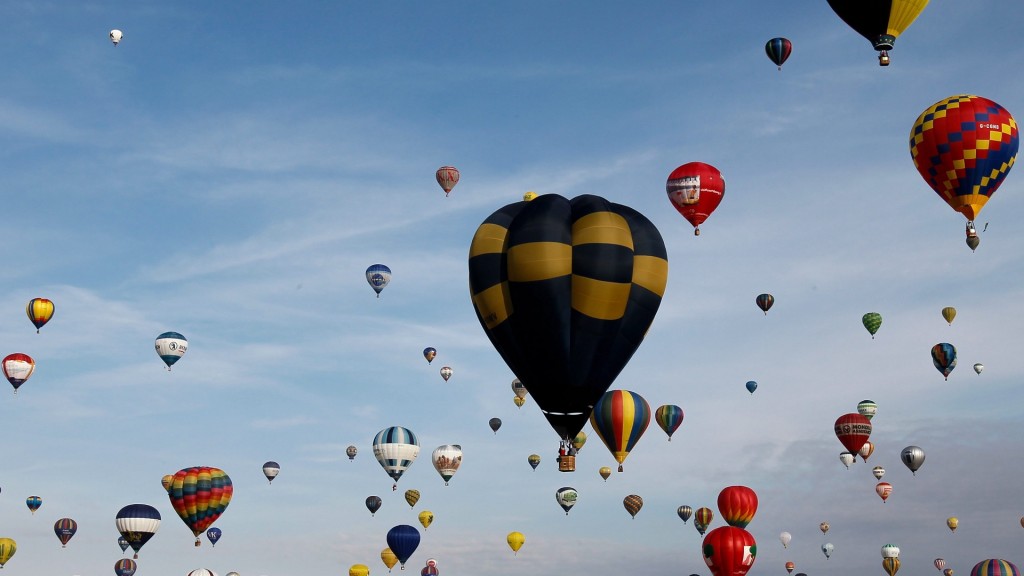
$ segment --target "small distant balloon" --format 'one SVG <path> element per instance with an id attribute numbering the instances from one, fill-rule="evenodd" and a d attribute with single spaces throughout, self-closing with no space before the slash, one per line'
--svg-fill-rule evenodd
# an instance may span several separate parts
<path id="1" fill-rule="evenodd" d="M 425 530 L 431 525 L 434 519 L 434 515 L 431 511 L 425 510 L 418 514 L 418 519 L 421 524 Z"/>
<path id="2" fill-rule="evenodd" d="M 370 496 L 365 499 L 365 505 L 367 509 L 371 512 L 371 516 L 375 515 L 376 511 L 378 511 L 382 505 L 382 500 L 379 496 Z"/>
<path id="3" fill-rule="evenodd" d="M 873 340 L 882 323 L 882 317 L 880 313 L 874 312 L 870 312 L 863 315 L 862 319 L 862 323 L 867 331 L 869 332 Z"/>
<path id="4" fill-rule="evenodd" d="M 188 347 L 187 341 L 183 335 L 177 332 L 165 332 L 156 337 L 155 344 L 155 349 L 161 360 L 165 362 L 168 370 L 184 355 Z"/>
<path id="5" fill-rule="evenodd" d="M 901 451 L 901 459 L 906 466 L 911 470 L 913 475 L 916 475 L 916 471 L 922 466 L 925 460 L 925 452 L 919 446 L 908 446 Z"/>
<path id="6" fill-rule="evenodd" d="M 756 381 L 748 381 L 745 385 L 746 388 L 750 394 L 753 394 L 756 389 L 757 389 L 758 385 Z"/>
<path id="7" fill-rule="evenodd" d="M 855 462 L 855 455 L 848 451 L 844 451 L 839 454 L 839 459 L 844 466 L 848 469 L 851 464 Z"/>
<path id="8" fill-rule="evenodd" d="M 892 487 L 890 483 L 886 482 L 879 482 L 876 486 L 876 492 L 881 499 L 886 502 L 892 491 Z"/>
<path id="9" fill-rule="evenodd" d="M 114 571 L 116 576 L 133 576 L 137 569 L 137 564 L 134 560 L 128 559 L 121 559 L 116 562 L 114 566 Z"/>
<path id="10" fill-rule="evenodd" d="M 14 388 L 14 393 L 17 394 L 19 387 L 29 379 L 35 370 L 36 364 L 32 357 L 23 353 L 12 353 L 3 358 L 0 364 L 4 376 Z"/>
<path id="11" fill-rule="evenodd" d="M 451 367 L 445 366 L 440 369 L 440 374 L 444 381 L 447 382 L 453 374 L 453 371 Z"/>
<path id="12" fill-rule="evenodd" d="M 779 538 L 780 540 L 784 547 L 784 548 L 788 548 L 788 544 L 792 541 L 792 537 L 791 533 L 787 532 L 781 532 Z"/>
<path id="13" fill-rule="evenodd" d="M 378 298 L 381 292 L 390 282 L 392 273 L 390 268 L 383 264 L 373 264 L 367 268 L 365 275 L 368 283 L 376 293 Z"/>
<path id="14" fill-rule="evenodd" d="M 684 412 L 678 405 L 662 405 L 655 410 L 655 419 L 660 428 L 666 433 L 670 442 L 674 432 L 679 428 L 684 419 Z"/>
<path id="15" fill-rule="evenodd" d="M 941 311 L 942 317 L 947 321 L 948 325 L 951 325 L 956 316 L 957 312 L 955 307 L 944 307 Z"/>
<path id="16" fill-rule="evenodd" d="M 119 44 L 123 37 L 122 31 L 117 29 L 113 29 L 109 31 L 108 37 L 115 47 Z"/>
<path id="17" fill-rule="evenodd" d="M 885 469 L 881 466 L 875 466 L 872 470 L 873 475 L 875 476 L 876 480 L 881 480 L 885 473 Z"/>
<path id="18" fill-rule="evenodd" d="M 459 181 L 460 177 L 460 173 L 454 166 L 443 166 L 437 169 L 435 176 L 437 182 L 444 191 L 447 197 L 452 190 Z"/>
<path id="19" fill-rule="evenodd" d="M 773 295 L 767 293 L 763 293 L 756 297 L 755 301 L 757 305 L 764 313 L 766 315 L 768 310 L 773 306 L 775 300 Z"/>
<path id="20" fill-rule="evenodd" d="M 509 546 L 513 551 L 516 556 L 518 551 L 522 547 L 525 542 L 525 538 L 523 534 L 519 532 L 513 531 L 508 534 L 506 540 Z"/>
<path id="21" fill-rule="evenodd" d="M 975 363 L 973 367 L 976 373 L 980 375 L 984 369 L 985 368 L 983 364 L 981 363 Z"/>
<path id="22" fill-rule="evenodd" d="M 629 514 L 634 518 L 641 509 L 643 505 L 643 500 L 639 495 L 629 494 L 623 500 L 623 505 Z"/>
<path id="23" fill-rule="evenodd" d="M 578 497 L 578 493 L 573 487 L 563 487 L 556 490 L 556 500 L 560 506 L 565 512 L 567 516 L 572 507 L 576 504 Z"/>
<path id="24" fill-rule="evenodd" d="M 859 451 L 858 450 L 858 455 L 861 456 L 862 460 L 866 463 L 868 459 L 872 454 L 874 450 L 874 444 L 870 441 L 866 441 Z"/>
<path id="25" fill-rule="evenodd" d="M 823 535 L 828 533 L 826 532 L 828 532 L 830 528 L 830 524 L 827 522 L 823 522 L 819 524 L 819 528 Z"/>
<path id="26" fill-rule="evenodd" d="M 409 489 L 404 494 L 404 498 L 411 508 L 414 507 L 420 498 L 420 491 L 413 489 Z"/>
<path id="27" fill-rule="evenodd" d="M 222 536 L 222 530 L 216 527 L 210 527 L 206 532 L 207 539 L 211 542 L 211 546 L 215 547 L 216 544 Z"/>
<path id="28" fill-rule="evenodd" d="M 958 517 L 949 517 L 946 521 L 947 526 L 951 532 L 955 532 L 958 526 Z"/>
<path id="29" fill-rule="evenodd" d="M 831 555 L 834 550 L 834 545 L 831 543 L 826 543 L 821 546 L 821 549 L 826 558 L 829 559 Z"/>
<path id="30" fill-rule="evenodd" d="M 42 503 L 42 499 L 38 496 L 29 496 L 26 500 L 26 505 L 30 511 L 33 515 L 40 508 Z"/>
<path id="31" fill-rule="evenodd" d="M 76 534 L 78 526 L 76 521 L 70 518 L 61 518 L 54 523 L 54 531 L 62 545 L 62 548 L 65 547 L 72 537 Z"/>
<path id="32" fill-rule="evenodd" d="M 29 319 L 36 328 L 38 333 L 42 327 L 52 318 L 54 311 L 54 305 L 52 301 L 44 298 L 33 298 L 28 303 L 26 307 L 26 313 Z"/>
<path id="33" fill-rule="evenodd" d="M 946 380 L 956 365 L 956 349 L 952 344 L 946 343 L 940 343 L 933 346 L 931 350 L 931 354 L 935 368 L 942 374 Z"/>
<path id="34" fill-rule="evenodd" d="M 500 418 L 495 417 L 490 419 L 488 423 L 489 427 L 495 434 L 501 428 L 502 422 Z"/>
<path id="35" fill-rule="evenodd" d="M 858 405 L 857 409 L 859 414 L 863 416 L 869 420 L 871 420 L 877 412 L 878 405 L 874 401 L 870 400 L 862 400 Z"/>
<path id="36" fill-rule="evenodd" d="M 357 448 L 351 445 L 346 448 L 346 454 L 350 461 L 354 460 L 358 452 Z"/>
<path id="37" fill-rule="evenodd" d="M 537 467 L 540 464 L 541 458 L 538 454 L 531 454 L 528 458 L 528 462 L 534 471 Z"/>
<path id="38" fill-rule="evenodd" d="M 677 514 L 684 523 L 685 524 L 692 515 L 693 511 L 692 506 L 684 505 L 677 508 Z"/>
<path id="39" fill-rule="evenodd" d="M 611 476 L 612 470 L 609 466 L 604 466 L 599 469 L 599 474 L 603 479 L 606 482 L 609 477 Z"/>
<path id="40" fill-rule="evenodd" d="M 263 464 L 262 471 L 270 484 L 276 478 L 280 471 L 280 467 L 278 463 L 273 461 L 269 461 Z"/>
<path id="41" fill-rule="evenodd" d="M 424 357 L 428 362 L 429 365 L 435 357 L 436 357 L 437 353 L 436 349 L 432 347 L 428 347 L 424 349 L 423 354 Z"/>
<path id="42" fill-rule="evenodd" d="M 537 193 L 533 191 L 526 191 L 523 196 L 523 200 L 527 202 L 531 201 L 538 197 Z"/>
<path id="43" fill-rule="evenodd" d="M 765 49 L 766 53 L 770 60 L 777 65 L 779 71 L 781 71 L 782 66 L 789 57 L 792 51 L 792 44 L 790 40 L 780 37 L 770 39 L 766 44 Z"/>

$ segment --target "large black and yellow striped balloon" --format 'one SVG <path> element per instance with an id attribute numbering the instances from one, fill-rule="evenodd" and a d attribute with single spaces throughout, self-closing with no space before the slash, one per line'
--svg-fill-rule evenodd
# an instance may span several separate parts
<path id="1" fill-rule="evenodd" d="M 588 194 L 570 200 L 551 194 L 503 207 L 485 220 L 476 232 L 469 253 L 470 292 L 479 319 L 494 347 L 527 389 L 561 439 L 571 439 L 583 428 L 595 403 L 615 380 L 643 339 L 659 307 L 668 276 L 667 254 L 660 233 L 646 217 L 630 208 Z"/>

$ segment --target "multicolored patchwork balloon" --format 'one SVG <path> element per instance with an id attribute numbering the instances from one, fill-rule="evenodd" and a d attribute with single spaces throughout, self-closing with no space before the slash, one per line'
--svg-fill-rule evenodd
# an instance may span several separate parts
<path id="1" fill-rule="evenodd" d="M 195 546 L 201 546 L 200 537 L 225 511 L 233 496 L 233 486 L 230 478 L 222 469 L 211 467 L 199 466 L 182 469 L 175 474 L 168 496 L 175 511 L 192 532 L 195 537 Z"/>
<path id="2" fill-rule="evenodd" d="M 598 400 L 590 417 L 590 423 L 619 464 L 618 472 L 623 472 L 622 464 L 649 425 L 651 413 L 648 403 L 637 393 L 626 390 L 612 390 L 607 392 Z"/>

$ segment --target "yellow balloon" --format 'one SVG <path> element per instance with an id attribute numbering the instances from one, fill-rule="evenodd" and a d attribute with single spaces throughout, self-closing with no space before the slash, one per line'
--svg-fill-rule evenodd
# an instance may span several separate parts
<path id="1" fill-rule="evenodd" d="M 518 549 L 519 550 L 525 542 L 525 538 L 523 534 L 515 531 L 508 534 L 507 539 L 508 544 L 517 556 Z"/>
<path id="2" fill-rule="evenodd" d="M 947 526 L 950 530 L 955 532 L 958 526 L 958 517 L 949 517 L 946 522 Z"/>
<path id="3" fill-rule="evenodd" d="M 950 326 L 957 313 L 956 309 L 953 307 L 944 307 L 941 312 L 943 317 L 947 322 Z"/>
<path id="4" fill-rule="evenodd" d="M 897 557 L 888 557 L 883 559 L 882 564 L 883 568 L 889 576 L 895 576 L 899 569 L 900 569 L 901 563 L 900 559 Z"/>
<path id="5" fill-rule="evenodd" d="M 609 476 L 610 476 L 612 471 L 610 467 L 604 466 L 606 467 L 601 467 L 599 470 L 599 475 L 606 481 Z"/>
<path id="6" fill-rule="evenodd" d="M 513 398 L 513 400 L 514 404 L 519 408 L 521 408 L 525 403 L 525 399 L 517 396 Z"/>
<path id="7" fill-rule="evenodd" d="M 405 499 L 410 506 L 410 507 L 414 507 L 420 498 L 420 491 L 413 489 L 405 491 Z"/>
<path id="8" fill-rule="evenodd" d="M 169 474 L 162 477 L 161 483 L 164 489 L 169 493 L 174 479 L 174 475 Z"/>
<path id="9" fill-rule="evenodd" d="M 584 431 L 580 431 L 573 440 L 572 443 L 573 447 L 578 451 L 582 449 L 585 444 L 587 440 L 587 436 Z"/>
<path id="10" fill-rule="evenodd" d="M 523 200 L 526 201 L 531 201 L 537 197 L 539 195 L 535 192 L 531 191 L 527 191 L 523 196 Z"/>
<path id="11" fill-rule="evenodd" d="M 349 572 L 349 576 L 369 576 L 370 572 L 368 566 L 360 564 L 355 564 L 350 567 Z"/>
<path id="12" fill-rule="evenodd" d="M 382 550 L 380 555 L 383 562 L 390 572 L 393 567 L 398 563 L 398 558 L 389 547 Z"/>
<path id="13" fill-rule="evenodd" d="M 418 514 L 418 519 L 425 529 L 429 528 L 429 525 L 434 521 L 434 516 L 432 512 L 427 510 L 425 510 Z"/>
<path id="14" fill-rule="evenodd" d="M 12 538 L 0 538 L 0 569 L 11 559 L 15 553 L 17 548 L 16 543 Z"/>

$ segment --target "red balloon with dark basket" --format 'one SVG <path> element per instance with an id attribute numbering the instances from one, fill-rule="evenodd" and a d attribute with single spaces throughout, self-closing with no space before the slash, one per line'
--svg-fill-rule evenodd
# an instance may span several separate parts
<path id="1" fill-rule="evenodd" d="M 757 552 L 756 543 L 752 535 L 744 529 L 732 526 L 724 526 L 712 530 L 704 539 L 702 548 L 704 560 L 714 576 L 744 576 L 753 565 Z"/>
<path id="2" fill-rule="evenodd" d="M 717 498 L 718 506 L 723 518 L 728 525 L 740 528 L 745 528 L 753 518 L 757 510 L 758 500 L 756 493 L 747 486 L 729 486 L 722 490 Z"/>
<path id="3" fill-rule="evenodd" d="M 670 173 L 666 185 L 668 197 L 678 212 L 695 227 L 694 235 L 700 235 L 700 226 L 720 204 L 725 192 L 725 182 L 719 170 L 713 166 L 702 162 L 691 162 L 680 166 Z"/>
<path id="4" fill-rule="evenodd" d="M 871 421 L 864 416 L 857 413 L 850 413 L 839 417 L 835 422 L 834 430 L 837 437 L 844 447 L 854 455 L 858 454 L 861 449 L 868 440 L 872 429 Z"/>

